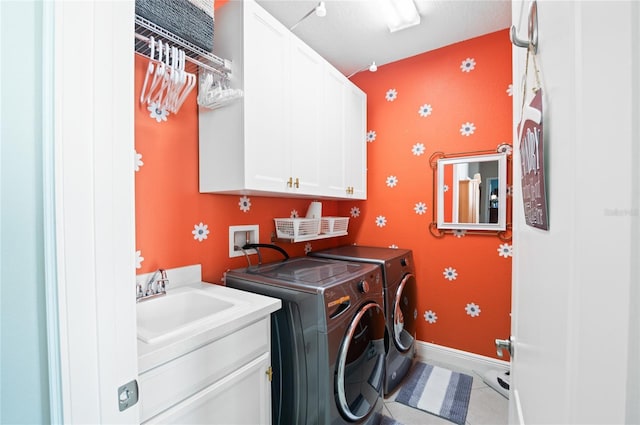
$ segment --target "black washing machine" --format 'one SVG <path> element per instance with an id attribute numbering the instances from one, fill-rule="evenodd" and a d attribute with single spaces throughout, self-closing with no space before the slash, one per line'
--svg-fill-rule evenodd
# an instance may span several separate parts
<path id="1" fill-rule="evenodd" d="M 385 320 L 381 269 L 375 265 L 315 258 L 302 257 L 227 272 L 225 281 L 227 286 L 282 299 L 282 309 L 272 314 L 271 325 L 271 356 L 273 372 L 272 389 L 272 412 L 274 425 L 336 425 L 355 424 L 378 425 L 381 419 L 385 361 Z"/>
<path id="2" fill-rule="evenodd" d="M 406 375 L 412 366 L 415 355 L 415 344 L 417 319 L 418 315 L 417 306 L 417 286 L 411 250 L 366 246 L 348 245 L 321 251 L 308 253 L 312 256 L 346 261 L 377 264 L 381 269 L 383 275 L 384 291 L 384 303 L 387 332 L 385 339 L 386 355 L 386 366 L 384 390 L 384 395 L 392 392 Z"/>

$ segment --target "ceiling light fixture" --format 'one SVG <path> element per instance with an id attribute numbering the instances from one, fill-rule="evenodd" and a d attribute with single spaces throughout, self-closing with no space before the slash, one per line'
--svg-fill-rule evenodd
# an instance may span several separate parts
<path id="1" fill-rule="evenodd" d="M 324 1 L 320 1 L 317 6 L 316 6 L 306 14 L 297 22 L 291 27 L 290 26 L 290 30 L 292 30 L 298 26 L 301 22 L 310 16 L 314 13 L 319 17 L 325 17 L 327 12 L 325 3 Z"/>
<path id="2" fill-rule="evenodd" d="M 350 78 L 357 73 L 367 69 L 371 72 L 376 72 L 377 70 L 377 66 L 374 60 L 371 64 L 364 67 L 354 72 L 348 76 L 346 77 L 349 78 Z"/>
<path id="3" fill-rule="evenodd" d="M 420 24 L 420 16 L 413 0 L 379 0 L 385 16 L 389 30 L 391 33 L 405 29 Z"/>

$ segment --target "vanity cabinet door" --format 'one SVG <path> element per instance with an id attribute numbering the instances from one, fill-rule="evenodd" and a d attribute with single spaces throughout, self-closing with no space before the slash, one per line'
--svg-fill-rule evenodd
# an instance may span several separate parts
<path id="1" fill-rule="evenodd" d="M 151 419 L 148 423 L 161 424 L 208 424 L 217 425 L 240 424 L 271 424 L 271 416 L 270 384 L 267 372 L 270 366 L 270 356 L 268 352 L 264 354 L 233 373 L 229 375 L 183 401 L 161 414 Z"/>

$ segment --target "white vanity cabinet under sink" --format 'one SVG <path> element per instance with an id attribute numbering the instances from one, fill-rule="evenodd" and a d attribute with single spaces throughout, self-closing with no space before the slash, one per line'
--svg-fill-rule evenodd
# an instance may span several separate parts
<path id="1" fill-rule="evenodd" d="M 138 344 L 140 415 L 140 423 L 207 424 L 271 424 L 271 391 L 270 314 L 281 307 L 280 300 L 217 285 L 195 282 L 178 288 L 170 284 L 167 289 L 169 304 L 172 291 L 212 291 L 212 295 L 233 305 L 207 319 L 201 319 L 180 329 L 171 329 L 166 336 L 155 337 L 150 344 L 139 337 Z M 142 303 L 152 303 L 157 300 L 151 299 Z M 168 310 L 167 314 L 177 314 Z"/>

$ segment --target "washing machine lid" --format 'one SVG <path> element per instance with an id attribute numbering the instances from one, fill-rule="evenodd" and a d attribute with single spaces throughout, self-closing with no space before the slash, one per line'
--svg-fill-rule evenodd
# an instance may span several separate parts
<path id="1" fill-rule="evenodd" d="M 328 258 L 355 261 L 362 261 L 378 263 L 383 263 L 389 260 L 400 257 L 405 257 L 411 253 L 411 250 L 405 249 L 367 246 L 349 245 L 345 245 L 339 247 L 327 249 L 322 251 L 313 252 L 308 255 L 316 257 Z"/>
<path id="2" fill-rule="evenodd" d="M 270 284 L 282 287 L 288 287 L 309 292 L 318 292 L 334 285 L 358 278 L 373 271 L 375 267 L 365 264 L 331 260 L 319 258 L 300 257 L 281 262 L 271 263 L 228 272 L 235 275 L 243 275 L 266 284 Z"/>

